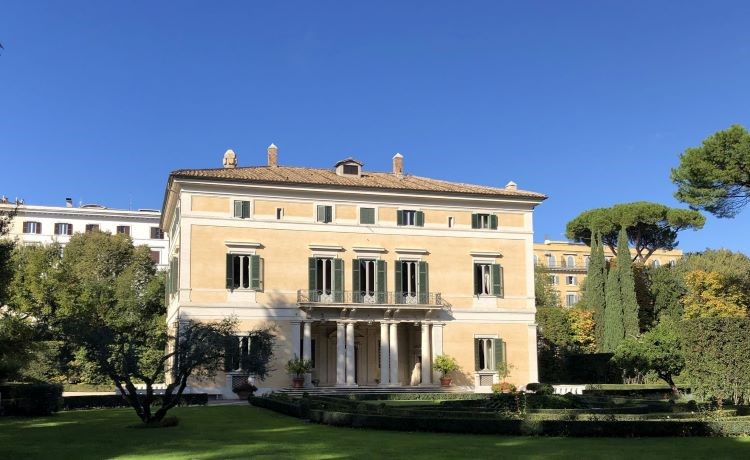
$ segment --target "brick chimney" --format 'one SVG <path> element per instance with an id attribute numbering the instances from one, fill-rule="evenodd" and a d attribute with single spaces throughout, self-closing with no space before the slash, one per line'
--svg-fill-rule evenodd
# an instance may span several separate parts
<path id="1" fill-rule="evenodd" d="M 225 153 L 223 159 L 223 167 L 228 169 L 232 169 L 236 168 L 237 164 L 237 159 L 235 154 L 232 149 L 228 149 Z"/>
<path id="2" fill-rule="evenodd" d="M 393 174 L 399 176 L 399 177 L 403 176 L 403 160 L 404 156 L 399 153 L 396 153 L 393 157 Z"/>
<path id="3" fill-rule="evenodd" d="M 267 150 L 268 166 L 271 167 L 278 167 L 278 148 L 272 142 L 272 144 L 268 146 Z"/>

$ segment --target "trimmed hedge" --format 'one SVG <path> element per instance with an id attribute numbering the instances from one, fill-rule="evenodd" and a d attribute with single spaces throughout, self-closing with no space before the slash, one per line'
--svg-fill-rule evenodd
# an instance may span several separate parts
<path id="1" fill-rule="evenodd" d="M 0 407 L 0 412 L 4 415 L 37 416 L 48 415 L 59 410 L 61 402 L 61 397 L 63 389 L 62 385 L 45 383 L 7 383 L 0 385 L 0 394 L 2 398 L 2 404 Z"/>
<path id="2" fill-rule="evenodd" d="M 62 408 L 65 410 L 72 410 L 102 408 L 109 408 L 130 407 L 130 403 L 119 394 L 113 394 L 111 395 L 64 396 L 63 398 Z M 208 404 L 208 394 L 204 393 L 193 393 L 189 394 L 184 394 L 180 397 L 179 406 L 204 405 Z M 161 405 L 163 397 L 162 395 L 155 395 L 155 405 Z"/>
<path id="3" fill-rule="evenodd" d="M 485 399 L 489 396 L 488 394 L 466 393 L 412 393 L 374 394 L 354 394 L 338 397 L 353 400 L 367 401 L 378 400 L 428 400 L 432 401 L 455 400 L 466 400 Z"/>
<path id="4" fill-rule="evenodd" d="M 251 405 L 271 410 L 280 413 L 298 418 L 307 418 L 308 414 L 307 405 L 302 403 L 301 400 L 291 401 L 285 401 L 278 398 L 249 396 L 248 400 Z"/>

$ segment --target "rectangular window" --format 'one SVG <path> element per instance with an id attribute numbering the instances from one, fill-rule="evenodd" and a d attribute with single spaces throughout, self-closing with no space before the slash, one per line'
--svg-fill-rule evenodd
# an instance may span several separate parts
<path id="1" fill-rule="evenodd" d="M 358 175 L 359 173 L 359 166 L 351 164 L 347 164 L 349 165 L 343 165 L 343 173 L 349 175 Z"/>
<path id="2" fill-rule="evenodd" d="M 575 293 L 568 293 L 566 296 L 566 304 L 569 308 L 570 307 L 574 306 L 578 301 L 578 295 Z"/>
<path id="3" fill-rule="evenodd" d="M 474 263 L 474 294 L 480 296 L 492 296 L 503 297 L 503 268 L 499 264 L 479 263 Z"/>
<path id="4" fill-rule="evenodd" d="M 85 227 L 85 231 L 86 233 L 90 233 L 95 231 L 99 231 L 99 225 L 97 224 L 86 224 Z"/>
<path id="5" fill-rule="evenodd" d="M 395 279 L 396 285 L 395 291 L 396 303 L 413 304 L 429 304 L 428 273 L 428 262 L 403 260 L 396 263 Z"/>
<path id="6" fill-rule="evenodd" d="M 54 230 L 55 235 L 72 235 L 73 231 L 73 225 L 68 223 L 55 223 Z"/>
<path id="7" fill-rule="evenodd" d="M 506 362 L 506 348 L 505 343 L 502 339 L 492 338 L 474 338 L 475 365 L 475 371 L 493 371 L 497 370 L 498 364 Z"/>
<path id="8" fill-rule="evenodd" d="M 153 239 L 163 239 L 164 237 L 164 232 L 158 227 L 151 227 L 150 230 L 150 238 Z"/>
<path id="9" fill-rule="evenodd" d="M 343 259 L 323 257 L 311 257 L 309 260 L 309 300 L 315 302 L 334 302 L 338 303 L 343 302 Z"/>
<path id="10" fill-rule="evenodd" d="M 157 250 L 150 250 L 149 252 L 149 256 L 151 260 L 153 263 L 158 265 L 160 262 L 160 252 Z"/>
<path id="11" fill-rule="evenodd" d="M 454 224 L 454 217 L 450 216 L 448 218 L 448 228 L 453 228 Z"/>
<path id="12" fill-rule="evenodd" d="M 245 219 L 250 217 L 250 201 L 236 200 L 234 202 L 234 218 L 241 218 Z"/>
<path id="13" fill-rule="evenodd" d="M 492 214 L 476 213 L 472 215 L 472 229 L 497 229 L 498 224 L 496 215 Z"/>
<path id="14" fill-rule="evenodd" d="M 559 276 L 557 275 L 550 275 L 550 283 L 553 285 L 559 285 Z"/>
<path id="15" fill-rule="evenodd" d="M 367 225 L 375 225 L 375 208 L 360 208 L 360 224 Z"/>
<path id="16" fill-rule="evenodd" d="M 578 277 L 569 275 L 567 276 L 566 277 L 566 285 L 576 285 L 577 283 L 577 278 Z"/>
<path id="17" fill-rule="evenodd" d="M 317 205 L 317 222 L 322 223 L 331 223 L 332 221 L 333 208 L 329 205 Z"/>
<path id="18" fill-rule="evenodd" d="M 402 226 L 424 226 L 424 213 L 420 211 L 412 210 L 397 210 L 397 225 Z"/>
<path id="19" fill-rule="evenodd" d="M 258 291 L 262 290 L 262 275 L 263 267 L 262 260 L 258 255 L 242 254 L 227 254 L 227 271 L 226 288 L 232 290 L 251 290 Z"/>
<path id="20" fill-rule="evenodd" d="M 117 226 L 116 228 L 116 232 L 117 234 L 121 234 L 130 235 L 130 226 Z"/>
<path id="21" fill-rule="evenodd" d="M 23 232 L 26 234 L 41 234 L 42 226 L 40 222 L 29 221 L 25 221 L 23 224 Z"/>
<path id="22" fill-rule="evenodd" d="M 278 220 L 282 220 L 284 213 L 284 209 L 282 208 L 276 208 L 276 219 Z"/>

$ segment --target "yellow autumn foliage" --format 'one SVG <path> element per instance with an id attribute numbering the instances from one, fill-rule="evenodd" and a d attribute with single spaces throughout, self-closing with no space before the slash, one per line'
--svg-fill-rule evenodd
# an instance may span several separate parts
<path id="1" fill-rule="evenodd" d="M 593 311 L 573 308 L 568 311 L 573 338 L 574 343 L 579 347 L 581 352 L 592 353 L 596 351 L 595 336 L 595 323 L 593 317 Z"/>
<path id="2" fill-rule="evenodd" d="M 685 319 L 720 317 L 734 317 L 738 318 L 747 316 L 750 299 L 735 283 L 730 283 L 726 276 L 718 272 L 699 270 L 695 270 L 685 274 L 685 284 L 688 291 L 682 299 Z"/>

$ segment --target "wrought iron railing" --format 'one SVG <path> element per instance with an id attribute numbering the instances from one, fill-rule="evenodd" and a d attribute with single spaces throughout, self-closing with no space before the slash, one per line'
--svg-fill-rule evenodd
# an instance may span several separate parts
<path id="1" fill-rule="evenodd" d="M 440 293 L 431 292 L 427 293 L 417 293 L 413 294 L 402 292 L 383 292 L 349 291 L 297 290 L 297 303 L 304 303 L 346 304 L 397 305 L 436 305 L 441 306 L 445 304 Z"/>

